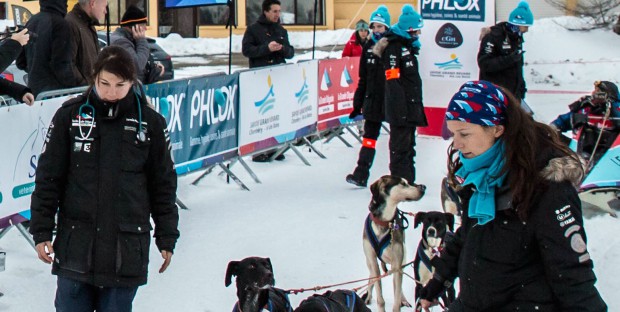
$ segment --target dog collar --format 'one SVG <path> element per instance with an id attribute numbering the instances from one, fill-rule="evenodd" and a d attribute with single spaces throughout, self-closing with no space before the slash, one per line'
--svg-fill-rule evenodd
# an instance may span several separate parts
<path id="1" fill-rule="evenodd" d="M 388 228 L 392 227 L 389 225 L 391 224 L 393 220 L 389 221 L 384 221 L 378 218 L 371 213 L 370 212 L 370 217 L 372 221 L 378 225 L 384 227 Z"/>

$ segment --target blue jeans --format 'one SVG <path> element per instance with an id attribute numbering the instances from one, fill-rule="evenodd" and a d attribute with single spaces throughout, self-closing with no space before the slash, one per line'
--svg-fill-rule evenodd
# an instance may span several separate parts
<path id="1" fill-rule="evenodd" d="M 137 291 L 137 287 L 121 287 L 117 288 L 99 287 L 77 281 L 59 276 L 57 282 L 57 289 L 55 301 L 56 312 L 92 312 L 96 310 L 98 312 L 132 312 L 132 303 Z"/>

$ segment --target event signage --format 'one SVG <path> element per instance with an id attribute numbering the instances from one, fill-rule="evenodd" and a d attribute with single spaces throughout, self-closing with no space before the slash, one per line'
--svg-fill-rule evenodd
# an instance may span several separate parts
<path id="1" fill-rule="evenodd" d="M 226 5 L 228 2 L 228 0 L 165 0 L 165 7 L 168 8 L 177 8 L 188 7 L 199 6 L 220 5 Z"/>
<path id="2" fill-rule="evenodd" d="M 339 125 L 351 120 L 348 117 L 353 107 L 353 99 L 359 78 L 359 57 L 345 57 L 341 59 L 333 59 L 319 60 L 318 65 L 318 129 L 321 130 Z"/>
<path id="3" fill-rule="evenodd" d="M 486 13 L 485 0 L 421 0 L 421 14 L 424 20 L 440 20 L 447 21 L 445 20 L 463 21 L 484 22 Z"/>

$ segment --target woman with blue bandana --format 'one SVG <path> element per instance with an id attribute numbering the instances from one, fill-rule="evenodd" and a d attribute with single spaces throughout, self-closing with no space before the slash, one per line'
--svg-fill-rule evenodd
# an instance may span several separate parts
<path id="1" fill-rule="evenodd" d="M 580 200 L 575 188 L 584 174 L 577 156 L 562 143 L 553 128 L 535 121 L 521 108 L 517 99 L 505 89 L 485 81 L 472 81 L 464 84 L 451 100 L 446 112 L 446 123 L 454 138 L 449 150 L 448 179 L 460 196 L 462 219 L 461 225 L 438 256 L 433 258 L 434 276 L 422 290 L 420 304 L 427 311 L 442 291 L 458 277 L 460 281 L 460 293 L 450 306 L 449 311 L 607 311 L 607 307 L 595 287 L 596 278 L 592 269 L 593 263 L 587 250 Z"/>
<path id="2" fill-rule="evenodd" d="M 390 162 L 389 166 L 391 174 L 404 178 L 412 185 L 415 181 L 415 170 L 414 166 L 415 148 L 415 135 L 416 127 L 424 127 L 428 125 L 424 109 L 422 97 L 422 82 L 419 72 L 417 56 L 421 47 L 419 36 L 424 25 L 422 18 L 411 5 L 407 4 L 402 7 L 402 13 L 397 22 L 375 46 L 374 53 L 381 57 L 386 80 L 385 89 L 385 117 L 390 126 L 390 139 L 389 143 L 390 157 Z"/>
<path id="3" fill-rule="evenodd" d="M 370 15 L 370 27 L 372 31 L 371 37 L 364 46 L 360 60 L 358 85 L 354 96 L 353 105 L 353 109 L 349 116 L 352 119 L 362 114 L 365 120 L 364 126 L 362 146 L 360 150 L 357 165 L 352 174 L 348 174 L 346 178 L 347 182 L 360 187 L 366 187 L 369 176 L 369 172 L 374 160 L 376 152 L 375 148 L 377 139 L 380 133 L 381 126 L 384 119 L 384 102 L 385 76 L 380 58 L 372 52 L 375 45 L 383 36 L 389 28 L 390 22 L 390 16 L 387 6 L 381 5 Z"/>

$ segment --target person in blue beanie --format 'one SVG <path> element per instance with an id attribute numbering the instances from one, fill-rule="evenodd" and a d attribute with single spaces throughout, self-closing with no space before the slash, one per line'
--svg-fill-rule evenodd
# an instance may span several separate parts
<path id="1" fill-rule="evenodd" d="M 381 58 L 386 79 L 385 90 L 385 117 L 390 126 L 390 139 L 389 143 L 390 157 L 390 162 L 389 166 L 391 174 L 405 179 L 412 185 L 415 181 L 415 169 L 414 165 L 415 149 L 415 135 L 416 127 L 423 127 L 428 125 L 427 119 L 424 110 L 422 95 L 422 81 L 420 76 L 417 56 L 421 47 L 419 36 L 424 25 L 422 18 L 411 5 L 407 4 L 402 7 L 402 11 L 398 21 L 374 47 L 374 53 Z"/>
<path id="2" fill-rule="evenodd" d="M 380 57 L 373 53 L 373 49 L 375 45 L 384 35 L 389 28 L 390 22 L 390 16 L 387 6 L 381 5 L 370 15 L 370 27 L 372 30 L 371 39 L 364 45 L 359 66 L 359 79 L 353 102 L 354 107 L 349 116 L 352 119 L 363 113 L 364 120 L 365 118 L 362 146 L 360 150 L 357 165 L 352 174 L 347 175 L 346 180 L 347 182 L 360 187 L 366 187 L 370 172 L 376 152 L 375 148 L 384 118 L 384 102 L 385 76 Z"/>
<path id="3" fill-rule="evenodd" d="M 550 126 L 536 121 L 520 108 L 519 101 L 506 89 L 485 81 L 471 81 L 464 84 L 454 95 L 448 105 L 445 118 L 453 139 L 448 151 L 448 179 L 460 198 L 462 220 L 460 228 L 446 242 L 445 248 L 430 261 L 434 269 L 434 276 L 420 292 L 420 305 L 427 312 L 440 293 L 458 277 L 460 282 L 459 293 L 455 301 L 448 307 L 449 311 L 480 312 L 525 311 L 607 311 L 607 307 L 595 286 L 596 277 L 593 271 L 593 262 L 588 253 L 580 200 L 575 187 L 583 178 L 583 170 L 576 154 L 561 142 L 557 134 Z"/>
<path id="4" fill-rule="evenodd" d="M 527 89 L 525 81 L 523 77 L 524 54 L 523 45 L 523 36 L 534 23 L 534 17 L 527 2 L 521 1 L 518 5 L 509 15 L 508 21 L 499 23 L 489 28 L 482 28 L 480 47 L 477 58 L 479 69 L 479 79 L 488 81 L 506 88 L 520 100 L 524 100 Z"/>

